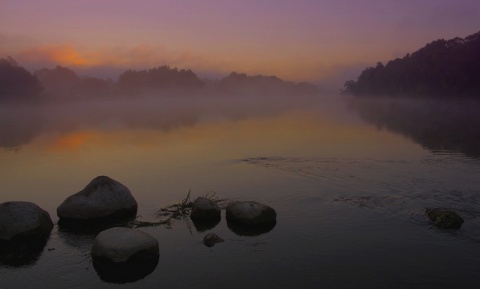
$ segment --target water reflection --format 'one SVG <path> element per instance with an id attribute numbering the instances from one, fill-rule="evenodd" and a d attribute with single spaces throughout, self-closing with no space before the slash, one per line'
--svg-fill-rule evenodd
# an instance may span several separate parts
<path id="1" fill-rule="evenodd" d="M 0 106 L 0 147 L 7 148 L 14 148 L 29 144 L 34 140 L 44 135 L 56 135 L 60 136 L 73 135 L 77 132 L 93 131 L 115 131 L 121 129 L 149 129 L 163 131 L 169 131 L 184 127 L 192 127 L 202 120 L 226 119 L 237 120 L 255 117 L 273 115 L 297 107 L 308 107 L 317 98 L 307 97 L 301 97 L 297 98 L 281 96 L 273 96 L 236 98 L 215 96 L 209 97 L 204 96 L 198 97 L 185 96 L 172 98 L 153 98 L 141 97 L 133 99 L 92 100 L 65 102 L 67 103 L 50 103 L 38 105 L 8 105 Z"/>
<path id="2" fill-rule="evenodd" d="M 26 267 L 35 265 L 38 260 L 41 256 L 49 238 L 40 238 L 32 241 L 19 241 L 14 243 L 0 242 L 0 266 L 4 265 L 14 267 Z"/>
<path id="3" fill-rule="evenodd" d="M 472 100 L 454 101 L 425 100 L 403 99 L 382 99 L 356 98 L 350 100 L 349 105 L 355 111 L 366 121 L 376 125 L 378 129 L 385 128 L 393 132 L 401 134 L 408 137 L 433 152 L 455 151 L 460 152 L 468 156 L 477 158 L 480 157 L 480 130 L 477 128 L 480 127 L 480 102 Z"/>
<path id="4" fill-rule="evenodd" d="M 266 224 L 263 225 L 247 226 L 234 222 L 227 220 L 227 225 L 230 230 L 234 233 L 239 236 L 257 236 L 268 233 L 269 232 L 273 230 L 273 229 L 276 225 L 276 221 Z"/>
<path id="5" fill-rule="evenodd" d="M 109 264 L 105 264 L 94 259 L 92 263 L 99 277 L 104 281 L 110 283 L 115 283 L 119 284 L 126 283 L 135 282 L 144 278 L 152 273 L 156 268 L 158 264 L 159 258 L 158 254 L 153 258 L 151 258 L 140 263 L 130 264 L 128 263 L 119 265 Z"/>
<path id="6" fill-rule="evenodd" d="M 219 217 L 218 219 L 202 220 L 192 220 L 193 223 L 197 232 L 204 232 L 210 230 L 214 228 L 220 223 L 221 219 Z"/>

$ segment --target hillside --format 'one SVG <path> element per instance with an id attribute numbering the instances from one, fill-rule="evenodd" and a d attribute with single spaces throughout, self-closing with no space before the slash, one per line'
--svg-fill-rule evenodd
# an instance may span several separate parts
<path id="1" fill-rule="evenodd" d="M 351 79 L 345 83 L 343 92 L 348 94 L 359 95 L 387 96 L 430 97 L 448 98 L 469 97 L 480 98 L 480 32 L 464 38 L 456 38 L 448 40 L 441 39 L 432 42 L 417 51 L 402 58 L 390 61 L 385 65 L 380 62 L 374 67 L 366 68 L 355 81 Z"/>

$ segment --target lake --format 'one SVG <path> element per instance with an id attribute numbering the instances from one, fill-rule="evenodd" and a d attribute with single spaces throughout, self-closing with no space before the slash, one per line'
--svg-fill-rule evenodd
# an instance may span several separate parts
<path id="1" fill-rule="evenodd" d="M 219 224 L 208 230 L 197 229 L 188 218 L 176 220 L 167 225 L 137 228 L 157 238 L 160 245 L 160 257 L 156 268 L 138 280 L 112 281 L 97 273 L 91 262 L 90 250 L 95 234 L 62 230 L 55 226 L 47 243 L 37 254 L 16 264 L 0 263 L 0 288 L 313 288 L 473 288 L 480 284 L 480 137 L 479 105 L 472 101 L 459 102 L 363 100 L 338 96 L 306 97 L 301 96 L 201 97 L 152 98 L 91 101 L 74 101 L 52 104 L 0 106 L 0 201 L 31 201 L 48 211 L 56 225 L 56 209 L 66 197 L 81 190 L 96 176 L 107 175 L 128 187 L 139 204 L 138 220 L 149 222 L 159 221 L 156 213 L 159 209 L 182 201 L 190 190 L 193 197 L 210 195 L 227 200 L 253 200 L 270 205 L 278 212 L 276 226 L 269 231 L 243 233 L 228 227 L 224 210 Z M 466 221 L 459 230 L 444 230 L 433 227 L 424 215 L 427 208 L 446 208 L 454 210 Z M 210 248 L 201 243 L 207 232 L 214 232 L 226 240 Z"/>

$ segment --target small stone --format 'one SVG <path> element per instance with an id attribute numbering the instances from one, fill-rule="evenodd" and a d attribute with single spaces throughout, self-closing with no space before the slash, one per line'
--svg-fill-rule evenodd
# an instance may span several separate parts
<path id="1" fill-rule="evenodd" d="M 209 199 L 201 197 L 200 197 L 195 200 L 191 211 L 190 218 L 193 220 L 221 219 L 221 211 L 218 205 L 213 201 Z"/>
<path id="2" fill-rule="evenodd" d="M 16 201 L 12 202 L 0 203 L 0 241 L 11 241 L 19 239 L 27 240 L 30 239 L 34 240 L 38 237 L 48 237 L 53 227 L 53 223 L 48 213 L 35 204 L 30 202 L 24 202 Z"/>
<path id="3" fill-rule="evenodd" d="M 276 213 L 274 209 L 266 205 L 257 202 L 251 201 L 236 201 L 228 203 L 226 210 L 226 216 L 228 221 L 233 221 L 233 222 L 245 225 L 264 225 L 274 223 L 276 222 Z"/>
<path id="4" fill-rule="evenodd" d="M 224 242 L 224 239 L 220 238 L 219 236 L 214 233 L 209 233 L 203 238 L 203 242 L 207 247 L 211 247 L 213 246 L 217 243 Z"/>
<path id="5" fill-rule="evenodd" d="M 438 208 L 436 209 L 427 209 L 426 214 L 427 216 L 435 226 L 440 228 L 447 229 L 460 228 L 464 222 L 463 218 L 459 216 L 456 212 L 445 209 Z"/>
<path id="6" fill-rule="evenodd" d="M 57 214 L 60 219 L 72 221 L 87 221 L 110 218 L 121 218 L 129 216 L 135 216 L 138 207 L 136 201 L 127 187 L 120 183 L 106 176 L 99 176 L 92 180 L 84 189 L 77 193 L 68 197 L 57 209 Z"/>
<path id="7" fill-rule="evenodd" d="M 154 258 L 158 258 L 159 252 L 159 244 L 157 240 L 147 233 L 134 229 L 119 227 L 115 227 L 110 229 L 100 232 L 95 239 L 92 247 L 91 254 L 94 259 L 103 259 L 103 261 L 109 261 L 113 263 L 138 262 Z"/>

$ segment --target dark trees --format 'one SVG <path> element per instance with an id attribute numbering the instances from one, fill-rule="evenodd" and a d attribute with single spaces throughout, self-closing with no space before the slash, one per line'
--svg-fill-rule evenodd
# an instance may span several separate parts
<path id="1" fill-rule="evenodd" d="M 198 78 L 197 75 L 190 70 L 179 70 L 165 65 L 153 69 L 137 71 L 129 70 L 123 73 L 119 78 L 117 84 L 117 88 L 120 93 L 133 93 L 155 91 L 169 89 L 195 89 L 203 86 L 204 85 L 203 81 Z"/>
<path id="2" fill-rule="evenodd" d="M 4 59 L 0 59 L 0 102 L 13 101 L 30 101 L 39 99 L 42 91 L 42 86 L 38 79 L 25 69 L 17 64 L 11 57 Z"/>
<path id="3" fill-rule="evenodd" d="M 356 95 L 377 95 L 423 97 L 480 97 L 480 32 L 464 38 L 456 38 L 449 40 L 436 40 L 410 55 L 409 53 L 403 58 L 390 61 L 385 65 L 378 63 L 376 67 L 369 67 L 362 72 L 356 81 L 351 80 L 346 82 L 344 86 L 344 92 Z"/>

